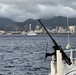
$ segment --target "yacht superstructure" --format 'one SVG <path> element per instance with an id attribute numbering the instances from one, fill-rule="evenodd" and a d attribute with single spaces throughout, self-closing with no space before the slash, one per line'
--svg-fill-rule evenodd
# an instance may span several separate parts
<path id="1" fill-rule="evenodd" d="M 30 31 L 26 34 L 29 35 L 36 35 L 38 34 L 33 31 Z"/>

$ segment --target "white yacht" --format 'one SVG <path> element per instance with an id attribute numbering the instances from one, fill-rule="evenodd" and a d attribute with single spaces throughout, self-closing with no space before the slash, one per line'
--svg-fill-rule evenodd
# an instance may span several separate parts
<path id="1" fill-rule="evenodd" d="M 22 35 L 26 34 L 25 31 L 22 31 L 21 35 L 22 33 Z"/>
<path id="2" fill-rule="evenodd" d="M 7 33 L 7 35 L 12 35 L 12 33 Z"/>
<path id="3" fill-rule="evenodd" d="M 26 34 L 31 36 L 32 35 L 36 35 L 38 34 L 33 31 L 29 31 L 29 32 Z"/>

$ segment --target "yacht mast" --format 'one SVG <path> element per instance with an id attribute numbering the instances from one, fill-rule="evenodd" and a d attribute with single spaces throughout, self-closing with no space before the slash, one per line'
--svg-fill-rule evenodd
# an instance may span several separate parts
<path id="1" fill-rule="evenodd" d="M 68 45 L 70 43 L 69 40 L 69 25 L 68 14 L 67 15 L 67 24 L 68 36 Z"/>
<path id="2" fill-rule="evenodd" d="M 70 33 L 69 28 L 69 23 L 68 12 L 67 15 L 67 26 L 68 34 L 67 32 L 68 36 L 68 44 L 66 45 L 66 49 L 71 49 L 70 41 L 69 36 Z"/>

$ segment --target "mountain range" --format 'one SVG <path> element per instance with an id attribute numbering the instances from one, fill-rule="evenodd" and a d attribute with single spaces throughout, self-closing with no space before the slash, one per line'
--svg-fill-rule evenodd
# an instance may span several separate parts
<path id="1" fill-rule="evenodd" d="M 0 18 L 0 30 L 11 31 L 20 30 L 24 31 L 22 30 L 28 30 L 28 27 L 30 23 L 32 26 L 33 31 L 36 27 L 36 25 L 39 25 L 41 28 L 41 26 L 37 19 L 36 20 L 32 19 L 28 19 L 23 22 L 17 22 L 7 18 Z M 40 19 L 42 22 L 46 27 L 50 27 L 52 30 L 52 28 L 56 28 L 56 26 L 59 26 L 60 28 L 60 26 L 64 28 L 68 27 L 67 26 L 67 18 L 62 16 L 58 16 L 48 19 Z M 69 24 L 70 25 L 76 25 L 76 18 L 68 18 Z"/>

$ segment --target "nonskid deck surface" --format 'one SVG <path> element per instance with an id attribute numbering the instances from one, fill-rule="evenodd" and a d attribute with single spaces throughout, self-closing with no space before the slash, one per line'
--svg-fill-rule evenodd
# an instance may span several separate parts
<path id="1" fill-rule="evenodd" d="M 76 75 L 76 65 L 71 65 L 73 66 L 63 69 L 63 74 L 61 75 Z M 48 74 L 51 75 L 51 74 L 52 73 Z M 55 75 L 57 75 L 56 73 Z"/>
<path id="2" fill-rule="evenodd" d="M 63 75 L 76 75 L 76 65 L 72 65 L 68 68 L 65 68 L 63 71 Z"/>

